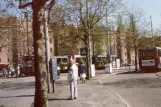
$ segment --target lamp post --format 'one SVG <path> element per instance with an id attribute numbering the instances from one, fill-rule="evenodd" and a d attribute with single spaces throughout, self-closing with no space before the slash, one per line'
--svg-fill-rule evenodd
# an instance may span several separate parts
<path id="1" fill-rule="evenodd" d="M 110 39 L 109 32 L 110 30 L 108 26 L 108 22 L 107 15 L 107 8 L 106 11 L 106 20 L 107 34 L 107 63 L 110 63 L 111 61 L 111 54 L 110 43 Z"/>

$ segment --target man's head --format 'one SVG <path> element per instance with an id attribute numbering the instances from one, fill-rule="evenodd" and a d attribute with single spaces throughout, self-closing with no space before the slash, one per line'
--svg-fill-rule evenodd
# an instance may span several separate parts
<path id="1" fill-rule="evenodd" d="M 75 62 L 75 57 L 76 56 L 72 55 L 70 56 L 69 57 L 70 65 L 74 64 Z"/>

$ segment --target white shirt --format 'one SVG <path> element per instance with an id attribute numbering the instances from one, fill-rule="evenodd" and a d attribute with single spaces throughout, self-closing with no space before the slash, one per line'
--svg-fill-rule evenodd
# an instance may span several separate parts
<path id="1" fill-rule="evenodd" d="M 78 78 L 78 68 L 76 64 L 73 64 L 70 68 L 68 72 L 68 81 L 75 80 L 79 79 Z"/>

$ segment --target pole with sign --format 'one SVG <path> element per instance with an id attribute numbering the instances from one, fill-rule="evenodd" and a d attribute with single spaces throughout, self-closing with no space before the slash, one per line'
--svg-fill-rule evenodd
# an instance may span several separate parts
<path id="1" fill-rule="evenodd" d="M 87 48 L 80 48 L 80 55 L 82 56 L 86 56 L 87 52 Z"/>
<path id="2" fill-rule="evenodd" d="M 50 70 L 52 77 L 53 78 L 51 78 L 53 82 L 52 81 L 53 87 L 53 94 L 55 91 L 55 82 L 58 78 L 57 67 L 57 61 L 56 57 L 52 58 L 50 60 Z"/>

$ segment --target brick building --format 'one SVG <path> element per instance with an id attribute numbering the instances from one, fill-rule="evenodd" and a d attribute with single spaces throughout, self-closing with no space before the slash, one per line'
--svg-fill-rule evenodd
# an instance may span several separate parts
<path id="1" fill-rule="evenodd" d="M 3 64 L 8 64 L 6 65 L 13 64 L 22 64 L 24 60 L 24 56 L 33 56 L 33 50 L 34 52 L 33 45 L 32 26 L 32 21 L 31 19 L 27 19 L 27 17 L 22 18 L 16 17 L 11 17 L 5 18 L 7 17 L 1 17 L 0 20 L 0 65 Z M 49 30 L 49 47 L 50 55 L 53 56 L 54 52 L 54 41 L 52 37 L 52 32 L 53 31 Z"/>

